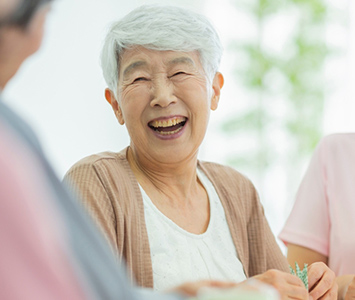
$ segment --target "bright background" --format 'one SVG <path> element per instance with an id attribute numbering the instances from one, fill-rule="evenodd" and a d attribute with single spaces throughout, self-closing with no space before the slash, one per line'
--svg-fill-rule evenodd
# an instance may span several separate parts
<path id="1" fill-rule="evenodd" d="M 253 37 L 255 30 L 254 20 L 236 9 L 234 4 L 238 0 L 185 0 L 164 1 L 80 0 L 56 0 L 47 23 L 47 34 L 41 50 L 26 62 L 16 77 L 9 84 L 4 93 L 5 100 L 31 123 L 40 136 L 44 147 L 60 178 L 78 160 L 88 155 L 103 151 L 118 151 L 127 146 L 130 141 L 125 129 L 118 124 L 110 107 L 104 98 L 105 83 L 101 74 L 99 55 L 107 25 L 141 4 L 160 3 L 183 6 L 203 13 L 211 19 L 220 34 L 225 50 L 220 70 L 226 76 L 219 109 L 211 114 L 210 126 L 200 153 L 201 159 L 228 164 L 230 155 L 247 146 L 252 141 L 242 136 L 225 134 L 222 129 L 222 124 L 240 111 L 247 109 L 250 104 L 250 92 L 241 87 L 240 79 L 235 76 L 235 68 L 243 64 L 242 58 L 235 53 L 230 45 L 232 41 L 243 41 Z M 326 43 L 335 47 L 340 51 L 326 61 L 322 74 L 332 86 L 327 95 L 320 128 L 322 135 L 355 130 L 354 72 L 355 68 L 355 24 L 351 21 L 355 16 L 355 6 L 352 0 L 328 0 L 329 4 L 342 13 L 342 21 L 326 26 L 325 37 Z M 296 166 L 282 159 L 263 170 L 263 177 L 256 171 L 243 166 L 232 165 L 251 178 L 259 192 L 269 221 L 276 236 L 281 229 L 292 206 L 295 193 L 310 158 L 311 152 L 304 156 Z M 281 41 L 297 27 L 297 23 L 289 22 L 290 18 L 276 15 L 273 27 L 269 28 L 269 44 L 279 51 L 286 51 Z M 269 144 L 282 153 L 289 147 L 288 139 L 275 134 Z M 291 165 L 296 172 L 291 179 L 291 185 L 284 180 Z M 282 115 L 282 106 L 270 106 L 266 108 Z"/>

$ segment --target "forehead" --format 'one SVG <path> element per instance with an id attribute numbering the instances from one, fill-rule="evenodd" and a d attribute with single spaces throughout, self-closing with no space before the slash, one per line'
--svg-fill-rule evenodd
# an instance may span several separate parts
<path id="1" fill-rule="evenodd" d="M 198 68 L 202 67 L 200 61 L 199 55 L 197 51 L 190 52 L 170 51 L 162 51 L 147 49 L 143 47 L 138 47 L 131 49 L 126 49 L 121 56 L 120 61 L 120 73 L 122 74 L 128 71 L 135 69 L 147 67 L 167 67 L 177 65 L 182 65 L 182 64 L 193 67 Z"/>

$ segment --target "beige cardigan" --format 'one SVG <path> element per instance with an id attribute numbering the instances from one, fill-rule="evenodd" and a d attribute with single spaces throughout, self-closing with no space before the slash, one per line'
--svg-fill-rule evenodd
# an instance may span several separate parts
<path id="1" fill-rule="evenodd" d="M 64 180 L 78 192 L 89 212 L 100 227 L 111 244 L 115 253 L 121 258 L 125 259 L 132 276 L 138 285 L 145 287 L 153 287 L 153 276 L 149 242 L 145 224 L 143 200 L 137 181 L 126 158 L 127 148 L 119 153 L 106 152 L 84 158 L 73 166 L 66 175 Z M 264 272 L 269 269 L 277 269 L 289 272 L 286 259 L 281 252 L 270 229 L 266 219 L 256 191 L 252 183 L 246 178 L 232 168 L 213 163 L 199 161 L 198 165 L 212 182 L 223 205 L 233 241 L 247 277 L 253 276 Z"/>

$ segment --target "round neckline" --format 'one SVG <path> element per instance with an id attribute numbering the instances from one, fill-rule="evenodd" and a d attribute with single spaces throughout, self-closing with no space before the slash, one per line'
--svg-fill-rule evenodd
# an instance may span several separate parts
<path id="1" fill-rule="evenodd" d="M 209 204 L 210 216 L 208 225 L 206 231 L 200 234 L 192 233 L 184 229 L 173 221 L 163 213 L 159 210 L 146 193 L 139 183 L 138 183 L 142 196 L 144 204 L 146 204 L 150 206 L 156 214 L 158 214 L 162 219 L 162 220 L 175 230 L 191 238 L 197 239 L 201 239 L 207 236 L 211 230 L 210 229 L 213 225 L 215 210 L 213 201 L 211 201 L 211 197 L 212 193 L 211 192 L 208 184 L 206 184 L 208 179 L 202 171 L 197 168 L 197 174 L 198 178 L 205 189 L 207 193 Z"/>

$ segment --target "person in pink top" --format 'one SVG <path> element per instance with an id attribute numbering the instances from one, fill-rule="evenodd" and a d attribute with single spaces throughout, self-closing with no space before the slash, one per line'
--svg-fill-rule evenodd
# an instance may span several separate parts
<path id="1" fill-rule="evenodd" d="M 325 137 L 319 144 L 316 150 L 298 191 L 293 209 L 279 237 L 288 247 L 287 257 L 290 264 L 309 264 L 319 261 L 326 263 L 337 275 L 338 291 L 338 299 L 355 299 L 355 236 L 354 232 L 355 222 L 355 133 L 344 133 L 342 134 L 335 134 Z"/>
<path id="2" fill-rule="evenodd" d="M 36 295 L 36 299 L 85 299 L 79 282 L 74 275 L 75 274 L 71 259 L 68 256 L 69 250 L 66 244 L 67 238 L 61 224 L 60 220 L 47 199 L 52 197 L 51 193 L 43 187 L 41 174 L 31 159 L 31 155 L 10 133 L 6 125 L 0 122 L 0 146 L 1 150 L 0 161 L 0 180 L 1 184 L 0 193 L 0 225 L 1 249 L 0 264 L 1 268 L 0 275 L 0 294 L 2 299 L 26 299 L 30 296 Z M 50 226 L 42 226 L 42 224 L 50 224 Z M 52 291 L 56 291 L 55 296 Z"/>

